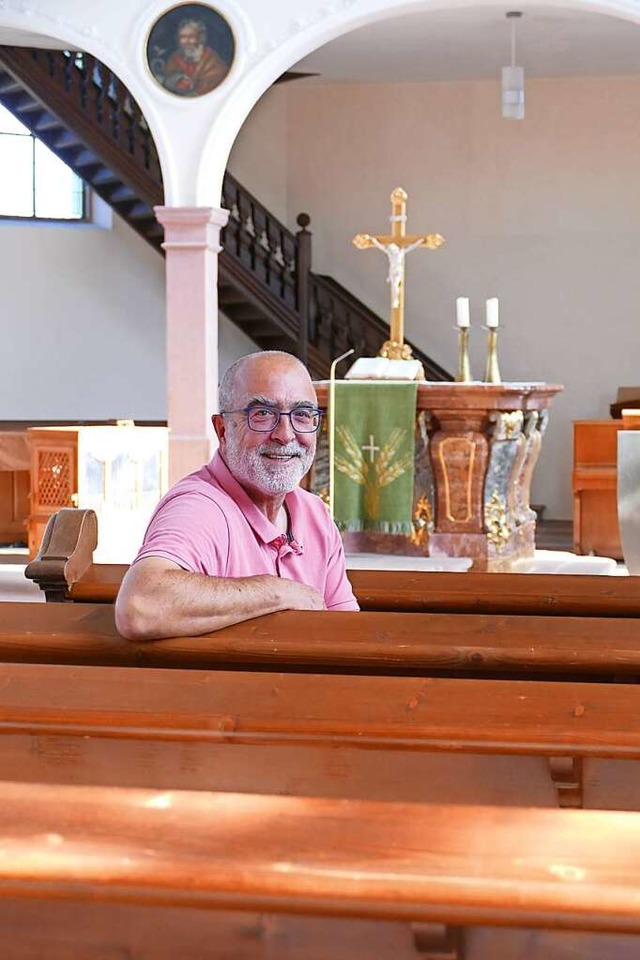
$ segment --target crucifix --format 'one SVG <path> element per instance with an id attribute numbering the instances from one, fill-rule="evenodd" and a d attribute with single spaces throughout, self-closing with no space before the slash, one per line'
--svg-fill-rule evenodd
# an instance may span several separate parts
<path id="1" fill-rule="evenodd" d="M 444 243 L 444 239 L 440 234 L 406 235 L 406 209 L 407 193 L 399 186 L 391 194 L 392 212 L 390 217 L 391 227 L 391 234 L 373 236 L 366 234 L 360 234 L 353 238 L 353 244 L 360 249 L 378 248 L 388 257 L 389 267 L 387 281 L 390 285 L 391 301 L 390 339 L 383 344 L 379 356 L 391 359 L 411 359 L 411 349 L 404 341 L 404 293 L 405 257 L 416 248 L 436 249 Z"/>

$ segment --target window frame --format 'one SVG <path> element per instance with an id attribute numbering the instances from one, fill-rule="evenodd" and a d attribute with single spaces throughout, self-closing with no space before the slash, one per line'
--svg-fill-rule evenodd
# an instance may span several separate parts
<path id="1" fill-rule="evenodd" d="M 0 119 L 0 144 L 5 137 L 23 138 L 30 141 L 31 187 L 32 214 L 25 214 L 4 212 L 0 205 L 0 222 L 19 224 L 69 225 L 90 223 L 92 219 L 91 190 L 86 182 L 39 137 L 28 128 L 19 117 L 14 114 L 6 105 L 0 103 L 1 107 L 12 116 L 15 121 L 23 127 L 24 131 L 11 131 L 2 129 Z M 37 144 L 41 145 L 66 166 L 77 179 L 81 186 L 81 213 L 77 216 L 41 216 L 36 213 L 38 202 L 37 173 Z M 0 159 L 3 152 L 0 146 Z"/>

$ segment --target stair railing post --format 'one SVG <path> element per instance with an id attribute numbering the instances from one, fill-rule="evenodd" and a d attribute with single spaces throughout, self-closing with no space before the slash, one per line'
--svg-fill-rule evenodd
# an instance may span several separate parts
<path id="1" fill-rule="evenodd" d="M 299 317 L 299 339 L 298 356 L 303 363 L 307 364 L 308 358 L 310 300 L 309 296 L 310 288 L 309 277 L 311 265 L 311 251 L 312 235 L 307 228 L 310 223 L 310 216 L 305 213 L 299 213 L 296 222 L 301 229 L 296 233 L 296 291 L 297 309 Z"/>

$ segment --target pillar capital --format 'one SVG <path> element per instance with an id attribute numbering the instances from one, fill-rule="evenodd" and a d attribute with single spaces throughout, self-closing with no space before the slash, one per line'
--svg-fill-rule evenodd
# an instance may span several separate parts
<path id="1" fill-rule="evenodd" d="M 177 207 L 155 206 L 154 210 L 157 220 L 164 227 L 165 237 L 162 245 L 165 250 L 174 249 L 203 249 L 215 252 L 220 252 L 219 236 L 220 230 L 228 223 L 229 211 L 223 208 L 203 207 Z"/>

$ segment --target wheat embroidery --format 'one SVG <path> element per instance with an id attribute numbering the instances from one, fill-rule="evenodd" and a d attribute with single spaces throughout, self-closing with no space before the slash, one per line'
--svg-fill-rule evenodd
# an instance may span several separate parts
<path id="1" fill-rule="evenodd" d="M 338 426 L 336 430 L 336 434 L 344 449 L 344 454 L 337 453 L 334 460 L 335 468 L 354 482 L 364 487 L 364 502 L 365 514 L 368 519 L 374 520 L 379 517 L 380 507 L 380 489 L 391 484 L 411 468 L 413 461 L 413 451 L 407 451 L 397 459 L 398 453 L 405 442 L 407 430 L 394 427 L 385 445 L 381 447 L 377 460 L 373 463 L 367 462 L 363 451 L 357 442 L 351 430 L 345 426 Z"/>

